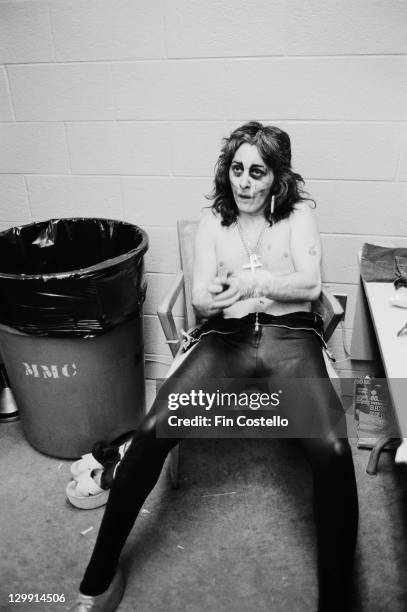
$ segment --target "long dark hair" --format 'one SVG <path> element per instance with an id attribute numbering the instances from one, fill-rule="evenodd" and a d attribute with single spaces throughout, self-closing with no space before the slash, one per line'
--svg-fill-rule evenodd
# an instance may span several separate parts
<path id="1" fill-rule="evenodd" d="M 291 169 L 291 144 L 288 134 L 275 126 L 267 126 L 255 121 L 251 121 L 233 131 L 229 137 L 223 139 L 221 152 L 215 166 L 215 174 L 213 191 L 206 198 L 213 200 L 212 209 L 221 215 L 222 225 L 228 226 L 237 220 L 238 211 L 231 188 L 229 176 L 229 169 L 234 156 L 238 148 L 245 142 L 256 146 L 264 162 L 272 171 L 274 175 L 274 181 L 271 194 L 275 196 L 275 203 L 274 212 L 271 213 L 270 205 L 271 201 L 265 209 L 265 218 L 269 221 L 270 225 L 288 217 L 293 210 L 295 204 L 302 201 L 309 201 L 315 203 L 302 188 L 304 181 L 302 177 Z"/>

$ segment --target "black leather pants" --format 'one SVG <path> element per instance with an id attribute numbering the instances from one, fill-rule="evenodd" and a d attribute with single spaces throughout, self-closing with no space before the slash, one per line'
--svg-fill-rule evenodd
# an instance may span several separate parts
<path id="1" fill-rule="evenodd" d="M 351 450 L 347 439 L 342 406 L 329 381 L 319 339 L 310 312 L 277 317 L 259 315 L 257 327 L 254 314 L 239 320 L 226 320 L 215 325 L 204 335 L 175 373 L 163 385 L 151 410 L 135 433 L 132 443 L 117 471 L 92 557 L 81 585 L 81 591 L 90 595 L 99 593 L 107 588 L 113 576 L 122 547 L 146 498 L 156 483 L 168 452 L 178 443 L 178 439 L 156 437 L 157 422 L 168 415 L 166 399 L 170 393 L 188 393 L 192 388 L 198 389 L 209 380 L 255 378 L 304 379 L 306 392 L 295 394 L 296 401 L 288 404 L 289 419 L 307 424 L 312 421 L 319 437 L 302 437 L 301 441 L 313 475 L 313 496 L 317 535 L 319 588 L 319 611 L 348 610 L 348 596 L 357 533 L 358 509 L 356 485 Z M 186 415 L 188 408 L 177 410 L 177 416 Z"/>

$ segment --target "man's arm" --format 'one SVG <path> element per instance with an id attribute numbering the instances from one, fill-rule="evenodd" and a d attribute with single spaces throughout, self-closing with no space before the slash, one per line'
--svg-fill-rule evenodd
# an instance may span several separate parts
<path id="1" fill-rule="evenodd" d="M 297 205 L 290 218 L 291 233 L 290 238 L 290 248 L 295 272 L 281 275 L 274 275 L 259 277 L 258 292 L 266 297 L 280 301 L 312 301 L 318 299 L 321 292 L 321 242 L 313 210 L 305 202 Z"/>
<path id="2" fill-rule="evenodd" d="M 215 304 L 214 300 L 215 296 L 224 292 L 224 285 L 222 284 L 226 279 L 216 277 L 217 267 L 215 243 L 218 220 L 211 211 L 205 211 L 198 228 L 195 244 L 195 251 L 193 277 L 192 302 L 194 308 L 203 318 L 208 318 L 217 314 L 222 311 L 225 307 L 232 305 L 239 297 L 238 290 L 233 291 L 226 301 L 220 305 Z"/>

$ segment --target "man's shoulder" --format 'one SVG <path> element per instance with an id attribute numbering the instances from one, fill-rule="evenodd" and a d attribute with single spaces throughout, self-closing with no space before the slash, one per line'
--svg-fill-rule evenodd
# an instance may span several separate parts
<path id="1" fill-rule="evenodd" d="M 302 201 L 296 202 L 293 206 L 292 215 L 297 213 L 308 214 L 313 214 L 313 212 L 315 208 L 315 206 L 312 201 L 304 200 L 306 201 Z"/>
<path id="2" fill-rule="evenodd" d="M 202 212 L 199 224 L 196 238 L 197 244 L 206 245 L 213 244 L 216 242 L 219 231 L 220 225 L 220 218 L 218 214 L 214 212 L 210 209 L 206 208 Z"/>
<path id="3" fill-rule="evenodd" d="M 301 201 L 294 204 L 293 209 L 289 217 L 290 223 L 294 225 L 299 224 L 315 221 L 315 213 L 314 208 L 316 207 L 312 205 L 312 202 L 306 201 Z"/>
<path id="4" fill-rule="evenodd" d="M 219 214 L 214 211 L 210 208 L 205 208 L 202 212 L 199 224 L 199 227 L 208 230 L 214 231 L 221 226 L 221 218 Z"/>

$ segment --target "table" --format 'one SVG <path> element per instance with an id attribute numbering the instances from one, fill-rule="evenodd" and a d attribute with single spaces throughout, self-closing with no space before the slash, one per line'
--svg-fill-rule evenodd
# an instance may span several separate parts
<path id="1" fill-rule="evenodd" d="M 397 333 L 407 321 L 407 309 L 390 305 L 389 299 L 394 292 L 394 287 L 392 283 L 366 282 L 362 280 L 357 298 L 357 302 L 351 348 L 351 359 L 370 360 L 378 353 L 375 349 L 375 339 L 378 347 L 388 383 L 390 393 L 402 437 L 407 439 L 407 332 L 397 337 Z M 362 318 L 370 317 L 371 324 Z M 376 339 L 371 337 L 372 327 Z"/>

